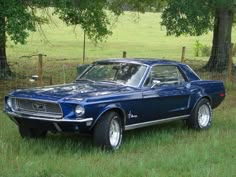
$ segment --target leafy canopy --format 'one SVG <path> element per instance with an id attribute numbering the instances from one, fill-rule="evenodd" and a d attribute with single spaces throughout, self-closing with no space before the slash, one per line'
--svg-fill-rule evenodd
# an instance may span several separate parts
<path id="1" fill-rule="evenodd" d="M 161 25 L 167 26 L 166 27 L 168 36 L 169 35 L 174 35 L 179 36 L 183 34 L 188 34 L 192 36 L 198 36 L 208 32 L 209 30 L 213 30 L 214 19 L 216 14 L 216 10 L 219 9 L 233 9 L 234 7 L 234 0 L 177 0 L 179 1 L 173 0 L 166 0 L 167 4 L 164 9 L 162 15 L 162 20 Z"/>
<path id="2" fill-rule="evenodd" d="M 4 24 L 0 24 L 0 35 L 2 35 L 6 31 L 11 40 L 15 42 L 16 43 L 24 43 L 29 34 L 29 31 L 35 31 L 35 21 L 36 23 L 38 19 L 36 16 L 32 15 L 32 11 L 28 8 L 26 8 L 24 3 L 18 0 L 0 0 L 0 19 L 3 19 L 5 22 L 5 26 Z M 1 38 L 2 40 L 2 36 L 0 36 Z"/>
<path id="3" fill-rule="evenodd" d="M 100 41 L 106 36 L 112 33 L 109 29 L 110 23 L 108 12 L 106 10 L 113 2 L 109 3 L 105 0 L 55 0 L 0 0 L 0 21 L 6 23 L 0 23 L 0 39 L 4 39 L 5 32 L 9 38 L 16 43 L 24 44 L 25 43 L 30 31 L 36 31 L 37 25 L 47 22 L 48 16 L 43 16 L 36 12 L 39 9 L 44 9 L 49 7 L 53 7 L 54 11 L 51 15 L 58 15 L 61 20 L 65 21 L 69 25 L 81 25 L 82 29 L 87 33 L 87 36 L 95 42 Z M 117 9 L 112 9 L 116 15 L 120 13 Z"/>
<path id="4" fill-rule="evenodd" d="M 84 30 L 89 38 L 96 42 L 103 40 L 103 38 L 112 33 L 110 29 L 111 23 L 107 9 L 114 13 L 116 15 L 120 15 L 125 9 L 134 10 L 140 12 L 144 12 L 148 10 L 156 11 L 160 10 L 160 7 L 163 7 L 162 20 L 161 24 L 166 26 L 168 36 L 169 35 L 174 35 L 178 36 L 184 34 L 194 35 L 197 36 L 206 33 L 214 28 L 213 26 L 216 8 L 235 8 L 235 0 L 158 0 L 81 0 L 0 0 L 0 39 L 3 39 L 5 31 L 10 39 L 16 43 L 25 43 L 30 31 L 36 31 L 36 26 L 47 22 L 48 16 L 41 16 L 37 11 L 37 9 L 44 9 L 49 7 L 53 7 L 54 11 L 51 15 L 58 15 L 58 17 L 69 25 L 80 25 Z M 1 24 L 4 20 L 5 24 Z"/>
<path id="5" fill-rule="evenodd" d="M 97 1 L 89 0 L 81 0 L 79 1 L 74 1 L 71 3 L 66 2 L 59 4 L 60 5 L 56 7 L 54 14 L 58 15 L 60 19 L 61 19 L 67 23 L 65 24 L 72 25 L 78 25 L 78 23 L 81 27 L 86 33 L 89 38 L 96 42 L 98 41 L 102 41 L 104 37 L 111 34 L 112 33 L 109 29 L 110 24 L 111 25 L 107 10 L 106 9 L 108 8 L 107 4 L 108 5 L 106 0 L 95 0 Z"/>

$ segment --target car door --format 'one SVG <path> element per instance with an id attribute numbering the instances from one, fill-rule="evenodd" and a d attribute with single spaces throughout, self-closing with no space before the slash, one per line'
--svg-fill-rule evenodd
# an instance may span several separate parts
<path id="1" fill-rule="evenodd" d="M 172 65 L 157 65 L 152 67 L 149 75 L 147 79 L 144 84 L 143 91 L 143 104 L 145 108 L 144 113 L 144 117 L 143 121 L 151 121 L 160 119 L 180 117 L 187 115 L 187 111 L 189 106 L 189 101 L 190 97 L 189 86 L 190 85 L 179 70 L 178 66 Z"/>

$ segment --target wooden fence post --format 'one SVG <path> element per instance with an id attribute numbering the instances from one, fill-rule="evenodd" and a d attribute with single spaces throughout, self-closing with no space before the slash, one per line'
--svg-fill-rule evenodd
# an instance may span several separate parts
<path id="1" fill-rule="evenodd" d="M 185 60 L 185 55 L 186 47 L 184 46 L 183 45 L 182 49 L 181 62 L 184 62 Z"/>
<path id="2" fill-rule="evenodd" d="M 84 30 L 84 34 L 83 45 L 83 65 L 85 62 L 86 48 L 86 32 Z"/>
<path id="3" fill-rule="evenodd" d="M 125 51 L 123 51 L 123 58 L 126 58 L 127 54 L 127 52 Z"/>
<path id="4" fill-rule="evenodd" d="M 49 80 L 49 84 L 52 85 L 53 85 L 53 82 L 52 75 L 50 75 Z"/>
<path id="5" fill-rule="evenodd" d="M 38 56 L 38 86 L 43 86 L 43 56 L 44 55 L 40 54 Z"/>
<path id="6" fill-rule="evenodd" d="M 232 80 L 232 72 L 233 58 L 233 45 L 235 44 L 231 43 L 229 51 L 229 55 L 228 68 L 227 78 L 229 79 L 227 79 L 230 83 Z"/>

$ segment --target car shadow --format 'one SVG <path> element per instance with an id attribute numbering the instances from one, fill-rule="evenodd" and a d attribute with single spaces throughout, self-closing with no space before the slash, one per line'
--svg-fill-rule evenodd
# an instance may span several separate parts
<path id="1" fill-rule="evenodd" d="M 49 133 L 45 139 L 42 139 L 38 140 L 38 142 L 43 149 L 50 149 L 50 151 L 56 151 L 56 152 L 60 151 L 61 153 L 65 152 L 68 153 L 68 151 L 73 154 L 76 153 L 80 152 L 84 154 L 93 152 L 104 151 L 100 149 L 100 148 L 93 145 L 93 140 L 92 135 L 71 134 L 69 133 L 55 134 Z M 134 129 L 136 130 L 125 131 L 123 134 L 123 145 L 128 144 L 131 140 L 136 142 L 137 143 L 141 143 L 144 139 L 142 138 L 148 137 L 152 137 L 154 133 L 154 135 L 160 135 L 164 133 L 165 135 L 167 134 L 175 136 L 176 133 L 184 131 L 188 131 L 188 129 L 183 122 L 184 121 L 177 121 L 166 124 L 162 124 L 148 127 L 144 128 Z"/>

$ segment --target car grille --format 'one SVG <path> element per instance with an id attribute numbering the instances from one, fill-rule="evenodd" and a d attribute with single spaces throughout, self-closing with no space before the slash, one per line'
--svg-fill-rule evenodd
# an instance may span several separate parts
<path id="1" fill-rule="evenodd" d="M 15 98 L 13 106 L 14 111 L 18 112 L 19 113 L 24 114 L 41 117 L 54 118 L 60 118 L 64 115 L 63 114 L 59 105 L 60 104 L 49 102 L 47 102 L 35 100 L 21 99 Z"/>

